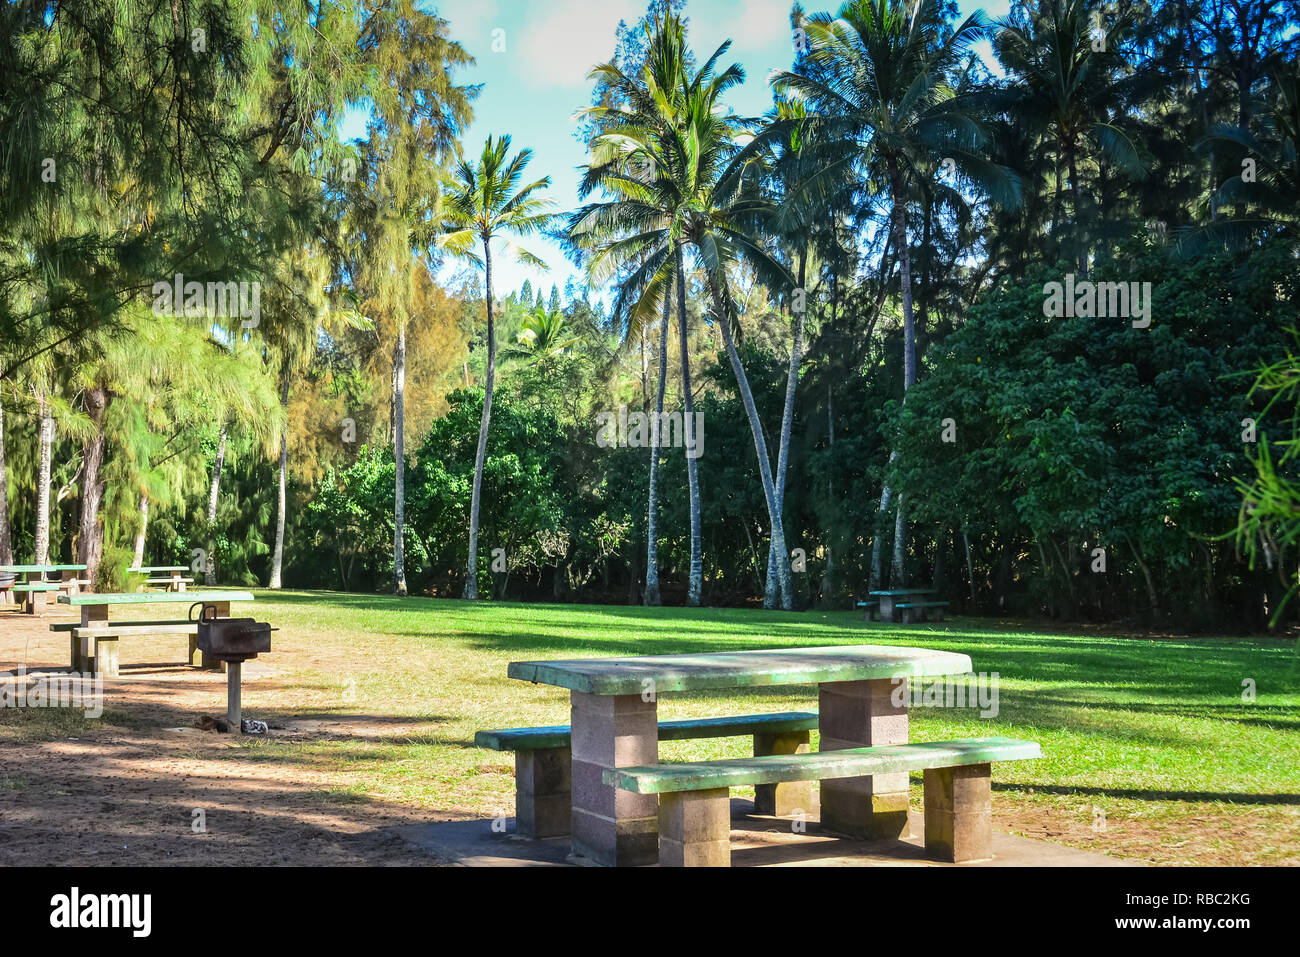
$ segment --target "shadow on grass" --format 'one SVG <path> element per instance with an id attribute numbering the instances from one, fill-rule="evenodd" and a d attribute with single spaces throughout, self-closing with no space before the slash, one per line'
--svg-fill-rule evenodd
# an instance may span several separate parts
<path id="1" fill-rule="evenodd" d="M 1300 794 L 1257 794 L 1236 792 L 1179 791 L 1148 789 L 1103 788 L 1083 786 L 1034 784 L 1030 785 L 993 782 L 992 787 L 995 791 L 1044 793 L 1068 796 L 1087 795 L 1115 798 L 1129 798 L 1147 801 L 1169 801 L 1203 803 L 1211 802 L 1252 805 L 1277 805 L 1300 806 Z"/>

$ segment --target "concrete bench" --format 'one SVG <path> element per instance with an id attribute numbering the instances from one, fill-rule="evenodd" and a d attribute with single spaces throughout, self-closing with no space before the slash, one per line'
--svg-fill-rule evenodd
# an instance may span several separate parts
<path id="1" fill-rule="evenodd" d="M 188 662 L 196 667 L 202 665 L 202 656 L 197 644 L 197 623 L 177 620 L 158 622 L 123 622 L 112 625 L 85 626 L 72 622 L 65 627 L 52 626 L 52 630 L 66 630 L 70 632 L 71 670 L 114 678 L 119 677 L 119 638 L 160 635 L 185 635 L 189 637 Z"/>
<path id="2" fill-rule="evenodd" d="M 169 587 L 169 590 L 185 591 L 187 585 L 194 583 L 194 579 L 187 577 L 155 577 L 145 579 L 145 584 L 150 585 L 165 585 Z"/>
<path id="3" fill-rule="evenodd" d="M 933 614 L 936 621 L 942 622 L 944 618 L 944 610 L 950 603 L 945 601 L 914 601 L 897 603 L 893 606 L 901 611 L 902 622 L 906 624 L 913 623 L 915 614 L 914 609 L 934 609 Z M 930 612 L 924 612 L 928 619 Z"/>
<path id="4" fill-rule="evenodd" d="M 533 838 L 554 837 L 571 833 L 571 733 L 569 725 L 478 731 L 475 736 L 475 746 L 516 753 L 516 828 L 519 835 Z M 666 721 L 659 722 L 658 740 L 667 741 L 753 735 L 755 755 L 791 755 L 808 752 L 811 730 L 818 727 L 818 714 L 810 712 L 779 713 Z M 756 806 L 773 815 L 787 814 L 799 807 L 807 807 L 811 797 L 811 785 L 773 782 L 756 788 Z"/>
<path id="5" fill-rule="evenodd" d="M 855 603 L 855 607 L 865 609 L 865 620 L 870 621 L 875 620 L 878 615 L 879 601 L 860 601 Z"/>
<path id="6" fill-rule="evenodd" d="M 602 776 L 605 784 L 636 794 L 659 794 L 659 861 L 662 866 L 730 866 L 730 787 L 844 778 L 924 770 L 925 846 L 928 856 L 953 863 L 991 858 L 991 762 L 1041 758 L 1037 742 L 994 737 L 953 741 L 882 746 L 704 762 L 605 769 Z"/>
<path id="7" fill-rule="evenodd" d="M 24 613 L 31 615 L 40 615 L 40 610 L 47 603 L 45 599 L 46 594 L 50 592 L 60 592 L 62 583 L 30 582 L 13 584 L 12 591 L 16 594 L 25 593 Z"/>

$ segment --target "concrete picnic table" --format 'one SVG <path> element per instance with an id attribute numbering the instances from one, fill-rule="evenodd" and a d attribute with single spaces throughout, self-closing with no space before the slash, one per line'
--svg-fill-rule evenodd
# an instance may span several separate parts
<path id="1" fill-rule="evenodd" d="M 632 793 L 603 784 L 605 769 L 658 764 L 657 695 L 674 691 L 737 690 L 778 685 L 818 684 L 820 749 L 824 751 L 908 742 L 907 689 L 898 685 L 910 677 L 968 674 L 973 669 L 968 655 L 914 647 L 850 645 L 842 646 L 574 660 L 511 662 L 507 673 L 510 678 L 568 688 L 571 692 L 572 842 L 574 853 L 604 865 L 654 864 L 658 853 L 658 796 Z M 821 823 L 831 830 L 871 838 L 907 836 L 908 830 L 908 774 L 903 772 L 821 782 Z"/>
<path id="2" fill-rule="evenodd" d="M 72 666 L 74 670 L 79 670 L 78 662 L 97 658 L 90 646 L 94 636 L 86 634 L 86 630 L 98 628 L 108 629 L 111 625 L 108 617 L 110 607 L 149 604 L 184 604 L 188 607 L 197 604 L 214 606 L 216 617 L 230 617 L 230 602 L 255 601 L 255 597 L 251 592 L 226 589 L 186 592 L 106 593 L 71 595 L 60 595 L 57 602 L 81 609 L 81 625 L 74 635 Z M 203 667 L 203 658 L 197 646 L 197 638 L 191 634 L 189 645 L 189 663 L 196 667 Z M 50 626 L 54 630 L 72 626 Z M 149 625 L 159 623 L 135 623 Z"/>
<path id="3" fill-rule="evenodd" d="M 881 621 L 893 621 L 896 611 L 895 604 L 896 600 L 914 596 L 933 594 L 937 591 L 932 588 L 909 588 L 902 589 L 870 591 L 868 595 L 878 598 L 880 605 L 879 610 Z"/>
<path id="4" fill-rule="evenodd" d="M 188 606 L 198 603 L 215 606 L 217 617 L 229 617 L 229 604 L 233 601 L 253 601 L 256 597 L 250 592 L 227 589 L 215 589 L 181 593 L 165 592 L 97 593 L 59 596 L 58 602 L 80 608 L 82 627 L 90 627 L 97 623 L 108 623 L 108 608 L 119 605 L 181 603 Z"/>
<path id="5" fill-rule="evenodd" d="M 14 564 L 0 566 L 0 573 L 5 573 L 23 576 L 21 584 L 46 584 L 46 574 L 59 573 L 59 581 L 49 583 L 57 585 L 59 590 L 74 594 L 79 591 L 79 573 L 88 569 L 86 564 Z M 45 604 L 43 591 L 28 591 L 26 602 L 28 614 L 36 614 L 36 609 Z M 31 575 L 39 575 L 39 580 L 35 583 L 31 579 Z"/>
<path id="6" fill-rule="evenodd" d="M 185 592 L 187 583 L 183 578 L 183 573 L 190 570 L 190 566 L 141 566 L 127 569 L 128 573 L 141 573 L 147 576 L 156 575 L 160 573 L 166 573 L 169 580 L 166 584 L 169 591 Z"/>

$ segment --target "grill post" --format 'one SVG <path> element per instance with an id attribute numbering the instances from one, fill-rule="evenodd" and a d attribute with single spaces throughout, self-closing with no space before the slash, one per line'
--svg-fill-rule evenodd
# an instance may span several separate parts
<path id="1" fill-rule="evenodd" d="M 241 675 L 242 660 L 232 660 L 227 662 L 228 698 L 227 720 L 232 724 L 233 733 L 242 733 Z"/>

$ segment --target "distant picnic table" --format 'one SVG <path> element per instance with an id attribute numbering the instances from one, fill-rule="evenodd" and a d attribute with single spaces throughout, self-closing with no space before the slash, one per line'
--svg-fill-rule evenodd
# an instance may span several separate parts
<path id="1" fill-rule="evenodd" d="M 87 569 L 86 564 L 12 564 L 0 566 L 0 574 L 22 575 L 22 579 L 8 586 L 13 593 L 25 595 L 25 611 L 29 614 L 38 615 L 45 604 L 45 593 L 62 591 L 75 595 L 82 584 L 89 584 L 78 575 Z M 58 574 L 59 578 L 53 581 L 45 579 L 47 574 Z"/>
<path id="2" fill-rule="evenodd" d="M 927 611 L 932 609 L 938 621 L 943 621 L 943 611 L 949 602 L 932 601 L 926 597 L 937 593 L 934 588 L 905 588 L 901 589 L 877 590 L 867 593 L 877 600 L 873 602 L 859 602 L 858 607 L 866 608 L 866 617 L 869 622 L 878 610 L 880 621 L 898 621 L 897 616 L 900 612 L 903 623 L 910 623 L 917 618 L 927 618 Z"/>
<path id="3" fill-rule="evenodd" d="M 1038 745 L 990 739 L 908 746 L 907 700 L 896 694 L 899 679 L 970 673 L 972 660 L 965 654 L 912 647 L 862 645 L 593 659 L 511 662 L 508 677 L 570 689 L 571 726 L 480 732 L 480 745 L 498 748 L 513 735 L 519 742 L 508 749 L 545 748 L 553 757 L 548 763 L 522 763 L 527 772 L 519 781 L 518 814 L 534 814 L 537 806 L 571 803 L 571 839 L 575 853 L 603 865 L 646 864 L 668 853 L 665 864 L 727 862 L 727 787 L 751 782 L 768 791 L 767 804 L 791 805 L 773 792 L 788 788 L 807 809 L 811 779 L 821 779 L 821 821 L 826 828 L 859 836 L 896 837 L 908 833 L 908 778 L 906 769 L 968 764 L 1032 756 Z M 658 723 L 657 696 L 669 692 L 742 691 L 770 685 L 818 684 L 820 705 L 818 715 L 771 715 L 781 723 L 771 728 L 760 717 Z M 756 758 L 686 765 L 658 765 L 658 740 L 754 733 Z M 677 826 L 690 818 L 692 805 L 710 818 L 709 837 L 688 836 Z M 821 733 L 821 752 L 809 755 L 806 718 L 815 718 Z M 902 745 L 885 756 L 841 749 L 892 750 L 881 745 Z M 683 733 L 682 725 L 705 725 L 699 733 Z M 979 852 L 957 847 L 959 856 Z M 707 810 L 691 802 L 710 801 Z M 528 745 L 529 732 L 540 740 Z"/>
<path id="4" fill-rule="evenodd" d="M 120 638 L 163 635 L 186 635 L 189 640 L 188 663 L 195 667 L 226 670 L 224 663 L 211 658 L 197 648 L 197 623 L 187 618 L 161 620 L 109 621 L 110 607 L 148 604 L 184 604 L 188 608 L 196 604 L 212 607 L 216 617 L 230 617 L 230 603 L 256 600 L 251 592 L 228 589 L 217 589 L 186 592 L 145 592 L 60 595 L 57 602 L 81 609 L 81 622 L 50 625 L 51 631 L 67 631 L 71 633 L 70 654 L 72 670 L 114 677 L 118 675 L 118 642 Z"/>
<path id="5" fill-rule="evenodd" d="M 142 566 L 129 568 L 127 573 L 140 573 L 146 576 L 146 584 L 155 584 L 164 585 L 167 591 L 182 592 L 186 591 L 186 586 L 194 582 L 193 578 L 183 577 L 183 573 L 190 570 L 189 566 Z"/>

